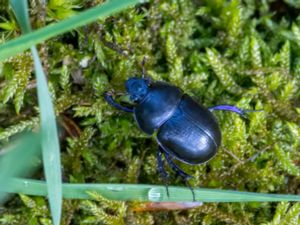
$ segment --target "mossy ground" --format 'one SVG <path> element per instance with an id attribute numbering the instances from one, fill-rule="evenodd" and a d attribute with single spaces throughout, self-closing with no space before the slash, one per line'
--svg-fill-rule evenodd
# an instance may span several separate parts
<path id="1" fill-rule="evenodd" d="M 124 81 L 133 76 L 140 76 L 142 72 L 141 62 L 146 55 L 145 70 L 153 79 L 169 81 L 178 86 L 207 107 L 219 104 L 233 104 L 246 109 L 257 109 L 263 112 L 249 113 L 247 120 L 229 112 L 216 112 L 223 136 L 222 145 L 216 157 L 207 163 L 197 166 L 180 165 L 195 178 L 191 182 L 192 186 L 270 193 L 299 194 L 300 132 L 300 91 L 300 18 L 297 13 L 300 9 L 300 5 L 297 0 L 264 1 L 248 0 L 243 1 L 203 0 L 153 0 L 140 6 L 49 40 L 39 46 L 41 56 L 59 120 L 63 173 L 65 182 L 105 183 L 137 183 L 158 184 L 162 183 L 157 174 L 155 156 L 157 145 L 154 139 L 148 137 L 138 129 L 131 115 L 120 112 L 105 103 L 103 92 L 112 89 L 124 92 Z M 206 203 L 201 207 L 192 210 L 169 212 L 136 212 L 132 210 L 138 203 L 124 203 L 107 201 L 98 196 L 99 204 L 87 201 L 64 201 L 62 224 L 262 224 L 299 224 L 300 203 Z M 23 130 L 35 128 L 38 124 L 38 113 L 32 62 L 27 52 L 1 63 L 0 88 L 0 136 L 2 143 Z M 0 209 L 0 224 L 51 224 L 46 199 L 39 197 L 19 196 L 13 199 Z M 38 1 L 32 0 L 30 14 L 34 28 L 41 27 L 103 2 L 90 0 L 82 1 L 70 0 L 61 5 L 59 0 L 51 0 L 45 10 Z M 21 35 L 6 2 L 1 0 L 2 30 L 2 42 Z M 184 185 L 173 176 L 170 181 L 174 185 Z M 128 103 L 128 98 L 118 99 Z"/>

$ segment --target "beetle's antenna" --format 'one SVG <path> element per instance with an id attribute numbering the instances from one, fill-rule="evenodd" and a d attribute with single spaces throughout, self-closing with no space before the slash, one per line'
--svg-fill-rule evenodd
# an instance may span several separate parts
<path id="1" fill-rule="evenodd" d="M 145 78 L 146 73 L 145 69 L 145 65 L 147 58 L 148 57 L 144 56 L 142 62 L 141 61 L 142 71 L 142 78 Z"/>

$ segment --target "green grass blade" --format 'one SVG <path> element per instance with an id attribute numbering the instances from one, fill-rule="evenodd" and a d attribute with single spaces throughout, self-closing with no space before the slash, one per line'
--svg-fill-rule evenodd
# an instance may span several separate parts
<path id="1" fill-rule="evenodd" d="M 0 204 L 6 196 L 5 190 L 7 190 L 9 180 L 13 177 L 20 176 L 24 175 L 28 173 L 32 170 L 33 166 L 32 162 L 37 161 L 37 156 L 39 152 L 40 146 L 40 137 L 38 134 L 29 133 L 23 134 L 15 140 L 8 145 L 1 149 L 0 162 Z"/>
<path id="2" fill-rule="evenodd" d="M 23 0 L 10 0 L 10 5 L 11 5 L 15 15 L 21 28 L 23 34 L 24 33 L 28 33 L 31 31 L 31 27 L 28 13 L 27 14 L 28 6 L 28 2 Z"/>
<path id="3" fill-rule="evenodd" d="M 42 136 L 42 153 L 43 159 L 44 173 L 46 178 L 48 190 L 48 195 L 49 201 L 53 222 L 56 225 L 60 224 L 61 210 L 62 206 L 62 192 L 61 169 L 60 152 L 58 136 L 56 122 L 53 105 L 52 104 L 50 95 L 45 77 L 37 51 L 35 47 L 32 47 L 31 50 L 33 55 L 36 74 L 37 79 L 38 95 L 39 104 L 40 110 Z"/>
<path id="4" fill-rule="evenodd" d="M 33 57 L 37 81 L 38 97 L 40 111 L 41 125 L 41 137 L 44 172 L 47 183 L 48 195 L 52 218 L 54 225 L 59 225 L 61 216 L 62 200 L 62 189 L 61 172 L 60 151 L 57 131 L 55 115 L 44 72 L 35 46 L 31 46 L 31 50 Z M 31 30 L 29 21 L 27 0 L 10 0 L 16 17 L 21 27 L 22 31 L 27 32 Z"/>
<path id="5" fill-rule="evenodd" d="M 86 192 L 96 192 L 105 197 L 113 200 L 136 201 L 174 201 L 178 202 L 183 201 L 192 201 L 192 195 L 190 189 L 182 187 L 169 186 L 170 195 L 169 199 L 164 186 L 154 185 L 117 184 L 63 184 L 63 196 L 67 199 L 91 199 L 91 196 Z M 300 201 L 300 195 L 271 194 L 266 194 L 258 193 L 223 190 L 203 188 L 195 188 L 196 201 L 207 202 L 266 202 L 289 201 Z M 30 195 L 46 196 L 47 191 L 45 182 L 41 181 L 25 179 L 14 179 L 7 188 L 10 193 L 16 193 L 14 192 Z"/>
<path id="6" fill-rule="evenodd" d="M 15 55 L 27 49 L 36 44 L 58 35 L 76 28 L 87 24 L 101 18 L 102 19 L 113 14 L 142 1 L 140 0 L 110 0 L 112 1 L 107 1 L 101 5 L 90 9 L 83 12 L 77 15 L 55 24 L 52 24 L 46 27 L 32 32 L 24 35 L 16 39 L 9 41 L 5 43 L 0 46 L 0 60 L 3 60 L 7 58 Z"/>

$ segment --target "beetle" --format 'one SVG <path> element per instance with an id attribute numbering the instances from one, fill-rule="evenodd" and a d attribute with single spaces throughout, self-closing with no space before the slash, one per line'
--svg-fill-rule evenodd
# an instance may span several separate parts
<path id="1" fill-rule="evenodd" d="M 173 160 L 176 159 L 184 163 L 192 165 L 201 164 L 208 161 L 215 156 L 221 144 L 221 133 L 219 125 L 212 112 L 215 110 L 225 110 L 235 112 L 242 116 L 248 111 L 255 111 L 253 110 L 244 110 L 232 105 L 219 105 L 208 108 L 206 108 L 176 86 L 166 82 L 156 81 L 146 78 L 130 77 L 125 83 L 126 91 L 134 105 L 130 106 L 125 106 L 118 103 L 113 98 L 114 92 L 105 92 L 104 97 L 107 102 L 114 107 L 125 112 L 133 113 L 135 121 L 140 129 L 146 134 L 151 135 L 156 132 L 156 142 L 158 143 L 157 160 L 157 169 L 165 182 L 167 194 L 169 196 L 167 181 L 168 175 L 164 169 L 163 162 L 163 157 L 175 173 L 183 178 L 193 195 L 193 200 L 195 200 L 195 194 L 187 180 L 192 177 L 182 170 Z"/>

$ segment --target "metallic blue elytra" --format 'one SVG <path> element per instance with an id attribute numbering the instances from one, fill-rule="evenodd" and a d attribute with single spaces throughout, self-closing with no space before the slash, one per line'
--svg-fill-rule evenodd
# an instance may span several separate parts
<path id="1" fill-rule="evenodd" d="M 206 108 L 185 93 L 179 88 L 166 82 L 154 81 L 144 78 L 138 78 L 134 77 L 128 79 L 125 84 L 127 92 L 134 104 L 132 107 L 124 106 L 114 101 L 112 92 L 105 92 L 105 98 L 108 103 L 116 108 L 124 111 L 133 113 L 136 122 L 141 130 L 150 136 L 157 131 L 156 140 L 159 146 L 157 154 L 158 170 L 165 180 L 167 179 L 167 174 L 163 166 L 163 156 L 173 170 L 186 181 L 190 178 L 173 160 L 174 158 L 188 164 L 200 164 L 209 160 L 216 154 L 221 142 L 221 132 L 217 122 L 212 112 L 214 110 L 226 110 L 234 112 L 244 116 L 245 111 L 234 106 L 228 105 L 220 105 L 209 108 Z M 193 192 L 193 199 L 195 199 L 193 189 L 187 184 Z"/>
<path id="2" fill-rule="evenodd" d="M 157 140 L 160 146 L 171 155 L 173 155 L 179 160 L 189 164 L 198 164 L 206 162 L 215 155 L 221 143 L 221 134 L 220 129 L 212 113 L 192 99 L 191 97 L 185 94 L 182 97 L 180 102 L 172 116 L 159 128 L 157 135 Z"/>

